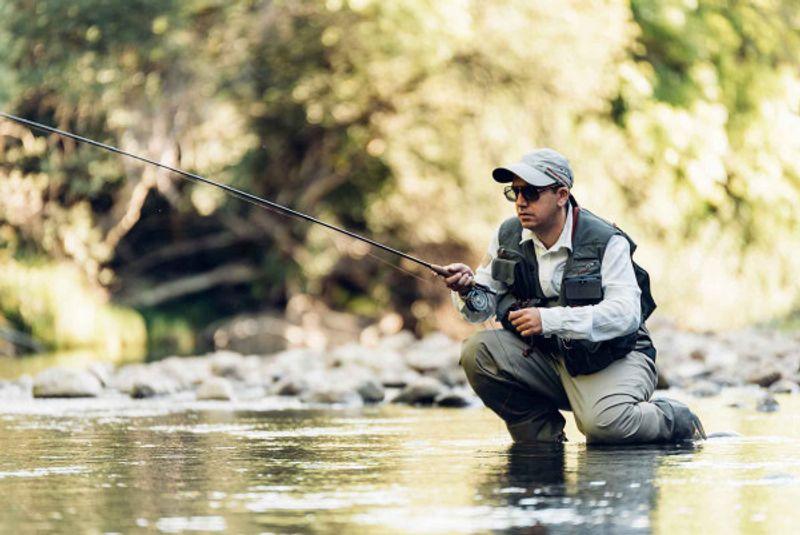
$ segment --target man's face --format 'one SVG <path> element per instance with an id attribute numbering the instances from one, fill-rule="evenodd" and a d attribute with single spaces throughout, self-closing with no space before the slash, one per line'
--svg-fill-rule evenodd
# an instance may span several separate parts
<path id="1" fill-rule="evenodd" d="M 515 205 L 517 216 L 523 227 L 535 232 L 549 228 L 556 222 L 559 211 L 565 206 L 569 195 L 567 188 L 553 189 L 542 190 L 538 199 L 532 202 L 526 200 L 522 194 L 517 195 Z M 512 180 L 512 186 L 517 187 L 523 187 L 529 184 L 520 178 L 517 177 Z"/>

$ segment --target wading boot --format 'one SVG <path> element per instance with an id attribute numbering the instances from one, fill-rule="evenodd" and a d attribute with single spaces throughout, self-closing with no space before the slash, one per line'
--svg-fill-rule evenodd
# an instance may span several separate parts
<path id="1" fill-rule="evenodd" d="M 700 419 L 689 409 L 687 405 L 675 400 L 667 398 L 652 399 L 652 403 L 656 405 L 664 412 L 671 427 L 670 442 L 677 442 L 699 440 L 704 440 L 707 438 Z"/>

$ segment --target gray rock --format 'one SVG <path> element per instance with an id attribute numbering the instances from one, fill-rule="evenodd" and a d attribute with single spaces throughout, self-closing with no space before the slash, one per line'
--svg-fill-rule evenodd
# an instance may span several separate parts
<path id="1" fill-rule="evenodd" d="M 755 409 L 759 412 L 763 412 L 767 413 L 771 412 L 775 412 L 779 410 L 780 406 L 777 400 L 771 395 L 765 394 L 757 400 Z"/>
<path id="2" fill-rule="evenodd" d="M 446 390 L 444 386 L 437 380 L 431 377 L 421 377 L 412 383 L 406 386 L 392 401 L 394 403 L 403 403 L 415 405 L 429 405 L 433 403 L 436 398 Z"/>
<path id="3" fill-rule="evenodd" d="M 467 384 L 467 378 L 462 366 L 452 366 L 450 367 L 444 368 L 438 371 L 435 376 L 440 382 L 450 387 L 455 387 L 465 385 Z"/>
<path id="4" fill-rule="evenodd" d="M 692 384 L 688 389 L 688 393 L 696 397 L 712 397 L 718 395 L 721 390 L 721 386 L 714 382 L 707 380 L 699 380 Z"/>
<path id="5" fill-rule="evenodd" d="M 772 384 L 769 388 L 769 392 L 775 394 L 792 394 L 796 393 L 800 390 L 800 386 L 795 382 L 791 380 L 787 379 L 782 379 Z"/>
<path id="6" fill-rule="evenodd" d="M 273 385 L 272 393 L 281 396 L 297 396 L 307 391 L 308 389 L 308 383 L 302 379 L 291 377 L 285 377 Z"/>
<path id="7" fill-rule="evenodd" d="M 33 387 L 33 395 L 38 398 L 59 397 L 97 397 L 102 391 L 102 385 L 96 376 L 86 371 L 56 367 L 45 370 L 35 377 Z"/>
<path id="8" fill-rule="evenodd" d="M 359 393 L 345 387 L 336 385 L 329 385 L 323 387 L 315 388 L 306 392 L 301 396 L 301 400 L 308 403 L 312 403 L 333 404 L 351 406 L 360 406 L 364 403 Z"/>
<path id="9" fill-rule="evenodd" d="M 460 344 L 442 333 L 434 333 L 408 347 L 405 356 L 405 362 L 410 368 L 423 373 L 433 371 L 452 366 L 457 366 L 460 358 Z"/>
<path id="10" fill-rule="evenodd" d="M 15 399 L 28 399 L 32 397 L 33 380 L 30 376 L 25 375 L 14 381 L 0 381 L 0 399 L 6 400 Z"/>
<path id="11" fill-rule="evenodd" d="M 198 387 L 196 395 L 198 400 L 223 400 L 228 401 L 234 399 L 234 393 L 232 385 L 230 381 L 221 377 L 212 377 L 207 379 Z"/>
<path id="12" fill-rule="evenodd" d="M 747 382 L 752 384 L 756 384 L 762 387 L 768 387 L 775 383 L 781 379 L 781 372 L 774 370 L 764 372 L 760 372 L 750 376 L 747 378 Z"/>
<path id="13" fill-rule="evenodd" d="M 378 372 L 379 380 L 384 387 L 391 388 L 402 388 L 416 381 L 420 378 L 420 374 L 413 370 L 407 368 L 401 364 L 401 365 L 388 368 Z"/>
<path id="14" fill-rule="evenodd" d="M 451 390 L 439 394 L 434 400 L 434 405 L 444 407 L 454 407 L 456 408 L 469 406 L 472 401 L 471 396 L 466 395 L 465 393 L 457 390 Z"/>
<path id="15" fill-rule="evenodd" d="M 357 392 L 365 403 L 378 403 L 384 400 L 385 396 L 385 390 L 382 385 L 375 380 L 371 379 L 368 379 L 361 381 L 356 390 Z"/>

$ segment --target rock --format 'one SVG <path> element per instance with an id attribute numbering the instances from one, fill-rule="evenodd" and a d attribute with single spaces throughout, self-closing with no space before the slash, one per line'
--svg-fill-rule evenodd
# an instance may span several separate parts
<path id="1" fill-rule="evenodd" d="M 224 319 L 211 325 L 203 331 L 203 335 L 209 345 L 220 350 L 228 350 L 244 354 L 267 354 L 285 350 L 288 346 L 288 336 L 292 325 L 280 315 L 266 313 L 257 315 L 244 315 Z"/>
<path id="2" fill-rule="evenodd" d="M 379 352 L 388 350 L 391 351 L 403 351 L 417 341 L 416 338 L 412 332 L 405 330 L 392 335 L 386 336 L 380 339 L 376 348 Z"/>
<path id="3" fill-rule="evenodd" d="M 357 392 L 365 403 L 380 403 L 385 397 L 385 390 L 381 384 L 375 380 L 371 379 L 367 379 L 360 382 L 356 389 Z"/>
<path id="4" fill-rule="evenodd" d="M 33 381 L 29 375 L 24 375 L 15 381 L 0 381 L 0 399 L 6 400 L 15 399 L 28 399 L 32 397 Z"/>
<path id="5" fill-rule="evenodd" d="M 33 395 L 38 398 L 59 397 L 97 397 L 102 391 L 102 385 L 99 379 L 93 374 L 86 371 L 56 367 L 45 370 L 35 377 L 33 387 Z"/>
<path id="6" fill-rule="evenodd" d="M 447 336 L 441 333 L 434 333 L 413 344 L 407 350 L 405 356 L 405 361 L 408 367 L 422 373 L 437 370 L 448 367 L 457 366 L 460 358 L 460 344 L 456 342 Z"/>
<path id="7" fill-rule="evenodd" d="M 306 392 L 301 396 L 301 400 L 308 403 L 315 403 L 332 404 L 352 406 L 361 406 L 363 403 L 362 398 L 359 393 L 345 387 L 336 385 L 327 385 L 327 386 L 316 388 Z"/>
<path id="8" fill-rule="evenodd" d="M 105 387 L 109 385 L 113 374 L 114 367 L 112 363 L 106 362 L 92 362 L 86 367 L 86 371 L 94 375 L 100 381 L 101 385 Z"/>
<path id="9" fill-rule="evenodd" d="M 198 385 L 211 376 L 211 366 L 209 359 L 201 357 L 184 357 L 172 356 L 147 366 L 152 373 L 157 373 L 172 380 L 178 390 L 188 390 Z"/>
<path id="10" fill-rule="evenodd" d="M 758 373 L 750 376 L 747 378 L 747 382 L 752 384 L 756 384 L 760 386 L 765 388 L 770 386 L 774 383 L 781 379 L 781 372 L 774 370 L 770 370 L 770 371 Z"/>
<path id="11" fill-rule="evenodd" d="M 233 388 L 230 381 L 221 377 L 212 377 L 207 379 L 198 387 L 196 395 L 198 400 L 223 400 L 228 401 L 234 398 Z"/>
<path id="12" fill-rule="evenodd" d="M 721 386 L 714 382 L 707 380 L 699 380 L 694 383 L 687 389 L 688 393 L 696 397 L 712 397 L 718 395 L 721 390 Z"/>
<path id="13" fill-rule="evenodd" d="M 407 386 L 392 400 L 392 403 L 404 403 L 414 405 L 431 405 L 437 397 L 445 391 L 445 387 L 437 380 L 431 377 L 426 377 L 422 376 Z"/>
<path id="14" fill-rule="evenodd" d="M 452 390 L 443 392 L 434 399 L 434 405 L 442 407 L 453 407 L 457 408 L 469 406 L 472 400 L 471 397 L 460 391 L 456 390 Z"/>
<path id="15" fill-rule="evenodd" d="M 769 388 L 769 392 L 775 394 L 782 394 L 787 393 L 792 394 L 796 393 L 800 390 L 800 386 L 795 382 L 791 380 L 787 379 L 782 379 L 772 384 Z"/>
<path id="16" fill-rule="evenodd" d="M 438 371 L 435 376 L 438 380 L 447 386 L 452 387 L 462 386 L 467 384 L 467 378 L 462 366 L 452 366 L 450 367 L 444 368 Z"/>
<path id="17" fill-rule="evenodd" d="M 297 396 L 308 390 L 308 383 L 302 379 L 291 377 L 285 377 L 274 384 L 272 391 L 275 394 L 281 396 Z"/>
<path id="18" fill-rule="evenodd" d="M 780 407 L 778 402 L 771 394 L 765 394 L 757 400 L 755 409 L 759 412 L 774 412 L 778 411 Z"/>
<path id="19" fill-rule="evenodd" d="M 397 366 L 378 371 L 379 380 L 384 387 L 391 388 L 402 388 L 414 382 L 419 379 L 420 375 L 418 372 L 406 368 L 402 363 Z"/>

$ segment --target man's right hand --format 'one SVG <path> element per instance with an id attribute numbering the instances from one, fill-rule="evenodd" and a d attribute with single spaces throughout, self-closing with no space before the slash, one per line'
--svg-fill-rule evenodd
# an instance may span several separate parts
<path id="1" fill-rule="evenodd" d="M 457 292 L 463 295 L 474 283 L 474 274 L 470 267 L 461 263 L 454 263 L 443 267 L 451 274 L 444 278 L 446 284 L 449 289 Z"/>

